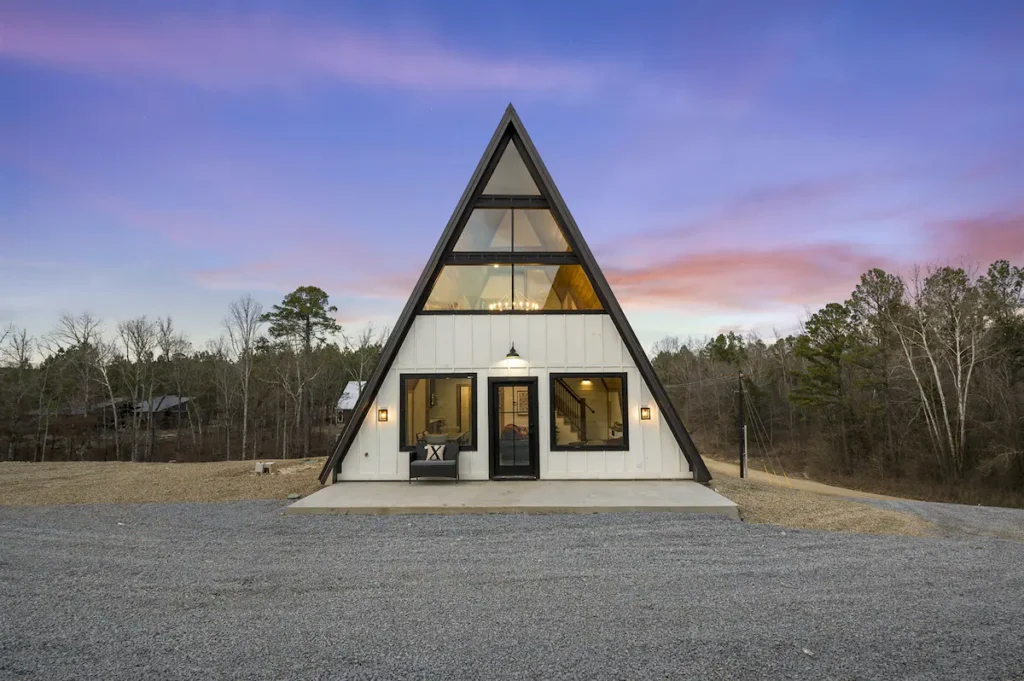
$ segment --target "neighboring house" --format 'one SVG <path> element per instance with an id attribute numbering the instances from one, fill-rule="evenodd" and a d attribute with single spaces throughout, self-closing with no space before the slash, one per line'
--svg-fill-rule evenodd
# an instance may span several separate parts
<path id="1" fill-rule="evenodd" d="M 157 427 L 173 427 L 187 420 L 188 402 L 192 399 L 189 397 L 174 395 L 158 395 L 149 400 L 138 401 L 135 406 L 135 412 L 153 419 Z"/>
<path id="2" fill-rule="evenodd" d="M 98 414 L 98 419 L 104 427 L 113 425 L 114 418 L 113 411 L 117 411 L 118 426 L 124 427 L 130 418 L 133 410 L 133 402 L 128 398 L 122 397 L 112 400 L 108 400 L 95 404 L 92 409 Z"/>
<path id="3" fill-rule="evenodd" d="M 117 408 L 118 416 L 123 426 L 124 421 L 129 418 L 133 410 L 133 402 L 128 398 L 118 398 L 113 401 L 109 400 L 93 403 L 86 409 L 80 406 L 63 405 L 41 410 L 35 409 L 27 413 L 33 417 L 45 416 L 56 417 L 85 417 L 96 426 L 112 426 L 113 420 L 113 408 Z"/>
<path id="4" fill-rule="evenodd" d="M 342 425 L 347 424 L 355 407 L 361 391 L 365 385 L 367 381 L 348 381 L 338 401 L 336 408 L 336 422 Z"/>
<path id="5" fill-rule="evenodd" d="M 710 479 L 710 474 L 656 376 L 650 362 L 511 104 L 503 117 L 384 348 L 379 363 L 354 406 L 353 414 L 321 474 L 321 480 L 408 480 L 410 453 L 429 437 L 458 443 L 460 479 Z"/>

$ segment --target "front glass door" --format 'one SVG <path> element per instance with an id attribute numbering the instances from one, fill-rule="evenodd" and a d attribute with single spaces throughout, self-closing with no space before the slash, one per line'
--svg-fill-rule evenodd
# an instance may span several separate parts
<path id="1" fill-rule="evenodd" d="M 491 379 L 491 477 L 514 477 L 537 478 L 539 469 L 537 421 L 537 380 L 509 379 Z"/>

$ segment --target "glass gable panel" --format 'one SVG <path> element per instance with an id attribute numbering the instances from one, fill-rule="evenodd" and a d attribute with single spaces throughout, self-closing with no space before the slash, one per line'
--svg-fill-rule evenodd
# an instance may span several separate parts
<path id="1" fill-rule="evenodd" d="M 492 311 L 502 304 L 509 304 L 512 290 L 512 267 L 508 265 L 487 264 L 489 265 L 447 265 L 443 267 L 424 306 L 424 310 L 443 311 Z"/>
<path id="2" fill-rule="evenodd" d="M 514 142 L 510 140 L 483 191 L 483 195 L 491 195 L 540 196 L 540 192 L 533 180 Z"/>
<path id="3" fill-rule="evenodd" d="M 578 310 L 602 310 L 602 306 L 590 281 L 580 265 L 517 265 L 515 269 L 513 298 L 517 309 L 532 310 L 561 310 L 565 311 Z"/>
<path id="4" fill-rule="evenodd" d="M 514 251 L 525 252 L 567 252 L 572 251 L 554 217 L 548 209 L 516 209 L 513 216 L 514 234 Z"/>
<path id="5" fill-rule="evenodd" d="M 512 211 L 508 209 L 474 209 L 471 214 L 459 238 L 454 247 L 453 251 L 486 252 L 509 252 L 512 247 Z"/>

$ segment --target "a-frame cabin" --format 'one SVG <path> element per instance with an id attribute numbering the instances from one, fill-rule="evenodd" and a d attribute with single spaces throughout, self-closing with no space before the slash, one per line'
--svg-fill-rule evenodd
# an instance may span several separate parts
<path id="1" fill-rule="evenodd" d="M 711 477 L 517 114 L 509 105 L 382 351 L 380 362 L 361 394 L 349 422 L 320 475 L 320 480 L 409 480 L 410 452 L 422 451 L 424 443 L 453 442 L 459 445 L 458 472 L 460 479 L 691 479 L 705 483 Z"/>

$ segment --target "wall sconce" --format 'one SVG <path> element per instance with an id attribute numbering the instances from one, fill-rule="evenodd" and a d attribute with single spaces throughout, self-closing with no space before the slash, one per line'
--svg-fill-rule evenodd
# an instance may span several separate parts
<path id="1" fill-rule="evenodd" d="M 646 406 L 640 408 L 640 420 L 651 420 L 651 408 Z"/>
<path id="2" fill-rule="evenodd" d="M 519 359 L 520 357 L 519 353 L 516 350 L 513 343 L 509 351 L 506 356 L 507 359 Z"/>
<path id="3" fill-rule="evenodd" d="M 378 409 L 377 418 L 379 422 L 388 422 L 388 411 L 385 407 L 380 409 Z"/>

